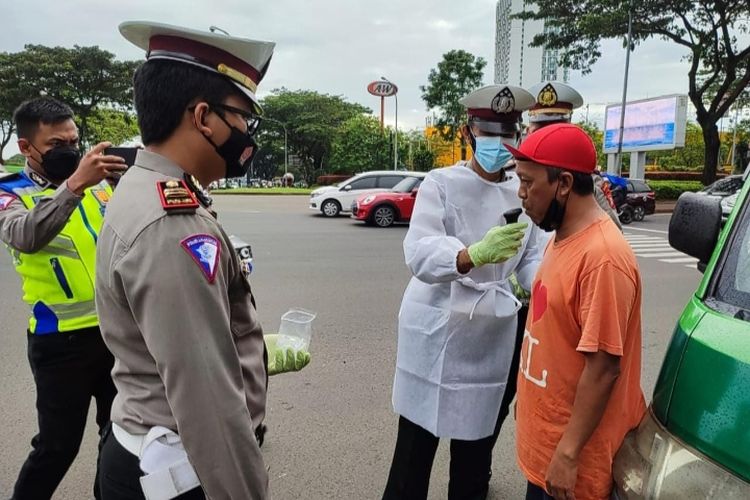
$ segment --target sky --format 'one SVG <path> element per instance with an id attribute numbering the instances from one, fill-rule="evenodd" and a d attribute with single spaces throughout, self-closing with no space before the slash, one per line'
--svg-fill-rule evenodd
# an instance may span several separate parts
<path id="1" fill-rule="evenodd" d="M 381 0 L 377 2 L 357 0 L 276 0 L 264 2 L 252 0 L 105 0 L 25 1 L 0 0 L 3 24 L 0 33 L 0 51 L 16 52 L 29 43 L 53 46 L 97 45 L 116 54 L 119 59 L 142 59 L 145 53 L 121 37 L 116 27 L 123 21 L 148 20 L 200 29 L 215 25 L 236 36 L 273 41 L 277 44 L 270 68 L 259 88 L 260 97 L 275 88 L 308 89 L 341 96 L 369 107 L 379 115 L 379 99 L 367 93 L 367 84 L 384 76 L 398 85 L 398 129 L 423 128 L 427 114 L 419 86 L 426 84 L 429 72 L 448 50 L 463 49 L 486 60 L 484 84 L 494 83 L 495 0 L 473 0 L 461 2 L 441 0 Z M 640 45 L 632 55 L 628 101 L 667 94 L 687 92 L 687 64 L 683 61 L 684 51 L 671 43 L 655 40 Z M 603 56 L 587 76 L 573 70 L 570 81 L 589 104 L 589 120 L 602 121 L 604 114 L 603 104 L 621 101 L 625 54 L 621 41 L 613 40 L 602 43 Z M 387 98 L 385 123 L 394 123 L 394 98 Z M 586 117 L 585 107 L 574 116 L 575 121 Z"/>

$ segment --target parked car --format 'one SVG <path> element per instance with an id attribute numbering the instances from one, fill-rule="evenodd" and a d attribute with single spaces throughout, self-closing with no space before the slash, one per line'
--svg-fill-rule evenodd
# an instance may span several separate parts
<path id="1" fill-rule="evenodd" d="M 655 192 L 645 181 L 636 179 L 627 179 L 627 202 L 633 209 L 633 220 L 638 221 L 642 221 L 646 215 L 650 215 L 655 213 Z"/>
<path id="2" fill-rule="evenodd" d="M 426 174 L 406 177 L 390 191 L 370 194 L 360 196 L 351 206 L 352 218 L 381 227 L 387 227 L 396 222 L 406 222 L 410 220 L 416 199 L 418 189 Z"/>
<path id="3" fill-rule="evenodd" d="M 725 225 L 720 230 L 722 212 L 719 198 L 686 192 L 679 198 L 669 225 L 669 241 L 674 248 L 698 259 L 698 268 L 704 272 L 703 280 L 689 301 L 676 326 L 659 375 L 648 412 L 636 430 L 628 434 L 614 461 L 613 472 L 618 498 L 622 500 L 662 498 L 707 499 L 729 499 L 750 498 L 750 433 L 747 428 L 750 417 L 750 194 L 749 167 L 744 176 L 744 186 Z"/>
<path id="4" fill-rule="evenodd" d="M 721 204 L 723 220 L 725 223 L 735 204 L 738 194 L 742 188 L 743 182 L 743 175 L 731 175 L 718 180 L 698 192 L 704 195 L 721 198 Z"/>
<path id="5" fill-rule="evenodd" d="M 699 192 L 702 194 L 720 197 L 725 197 L 733 195 L 740 191 L 743 185 L 743 175 L 731 175 L 718 180 L 706 187 Z"/>
<path id="6" fill-rule="evenodd" d="M 310 200 L 310 209 L 322 212 L 325 217 L 336 217 L 341 213 L 349 211 L 353 202 L 359 197 L 364 194 L 388 191 L 394 187 L 405 178 L 419 176 L 424 174 L 418 172 L 398 171 L 372 171 L 356 175 L 334 186 L 322 187 L 313 191 Z"/>

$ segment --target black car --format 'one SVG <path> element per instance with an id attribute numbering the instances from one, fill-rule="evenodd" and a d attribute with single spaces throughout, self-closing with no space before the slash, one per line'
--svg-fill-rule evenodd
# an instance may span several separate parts
<path id="1" fill-rule="evenodd" d="M 633 209 L 633 219 L 640 222 L 646 215 L 655 214 L 655 193 L 651 187 L 643 180 L 631 179 L 627 179 L 627 202 Z"/>

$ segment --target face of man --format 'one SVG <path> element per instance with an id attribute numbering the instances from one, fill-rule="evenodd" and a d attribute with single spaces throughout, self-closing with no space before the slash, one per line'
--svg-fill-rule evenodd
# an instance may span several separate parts
<path id="1" fill-rule="evenodd" d="M 518 195 L 522 201 L 522 205 L 526 213 L 537 226 L 544 218 L 552 200 L 555 196 L 560 194 L 560 190 L 558 187 L 559 180 L 550 183 L 549 180 L 546 167 L 530 161 L 516 160 L 516 173 L 520 181 Z"/>
<path id="2" fill-rule="evenodd" d="M 72 119 L 68 119 L 57 123 L 51 124 L 39 123 L 36 131 L 31 138 L 19 138 L 18 143 L 20 152 L 27 158 L 29 165 L 43 175 L 47 174 L 42 168 L 42 156 L 46 153 L 56 148 L 72 148 L 77 149 L 79 145 L 78 129 Z"/>
<path id="3" fill-rule="evenodd" d="M 199 142 L 203 147 L 206 161 L 201 164 L 205 165 L 201 181 L 206 183 L 223 178 L 227 176 L 227 163 L 217 150 L 227 149 L 229 141 L 232 141 L 232 127 L 245 135 L 248 131 L 248 117 L 253 115 L 251 104 L 245 99 L 236 95 L 230 95 L 223 102 L 213 105 L 203 102 L 198 103 L 193 110 L 195 122 L 201 124 L 196 130 L 211 140 Z M 245 156 L 252 153 L 252 149 L 233 159 L 232 162 L 242 162 Z"/>

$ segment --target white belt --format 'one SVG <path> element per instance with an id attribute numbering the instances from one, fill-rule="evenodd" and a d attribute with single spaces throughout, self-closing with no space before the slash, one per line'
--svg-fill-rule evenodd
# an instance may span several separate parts
<path id="1" fill-rule="evenodd" d="M 170 500 L 201 485 L 194 469 L 188 460 L 187 455 L 177 434 L 163 427 L 152 427 L 148 434 L 132 435 L 114 422 L 112 428 L 114 436 L 120 445 L 132 454 L 138 457 L 141 470 L 146 474 L 139 479 L 146 500 Z"/>

